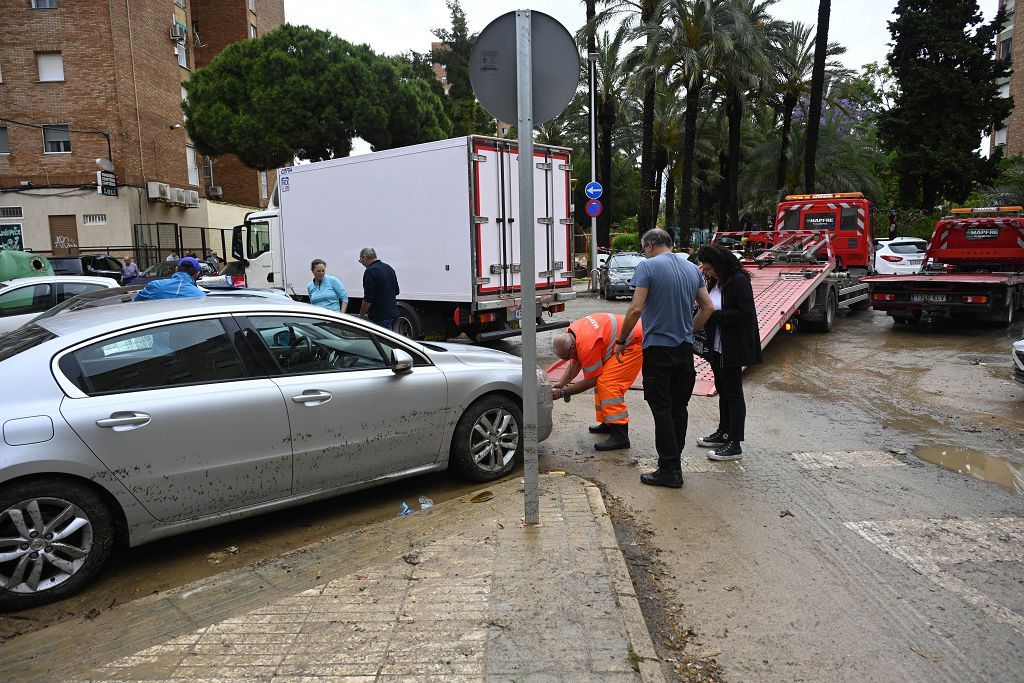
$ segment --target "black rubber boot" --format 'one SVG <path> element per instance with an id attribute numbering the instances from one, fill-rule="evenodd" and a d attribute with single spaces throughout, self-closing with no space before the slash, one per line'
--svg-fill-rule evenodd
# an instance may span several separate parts
<path id="1" fill-rule="evenodd" d="M 628 423 L 626 424 L 613 424 L 609 426 L 611 430 L 608 440 L 594 444 L 594 448 L 599 451 L 606 451 L 624 449 L 630 448 L 630 442 L 628 436 Z"/>
<path id="2" fill-rule="evenodd" d="M 598 434 L 608 434 L 612 432 L 611 425 L 602 423 L 588 427 L 588 431 L 591 433 Z"/>

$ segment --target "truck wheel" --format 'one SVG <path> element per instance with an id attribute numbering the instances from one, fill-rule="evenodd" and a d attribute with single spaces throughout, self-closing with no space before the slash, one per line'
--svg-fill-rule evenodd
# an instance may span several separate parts
<path id="1" fill-rule="evenodd" d="M 455 429 L 450 451 L 450 464 L 465 477 L 475 482 L 484 482 L 498 479 L 510 473 L 523 456 L 522 423 L 522 411 L 517 403 L 503 396 L 492 395 L 483 397 L 472 404 L 461 417 Z"/>
<path id="2" fill-rule="evenodd" d="M 836 314 L 838 309 L 838 299 L 834 288 L 830 288 L 828 294 L 826 301 L 822 319 L 815 321 L 807 321 L 805 324 L 811 331 L 825 333 L 831 332 Z"/>
<path id="3" fill-rule="evenodd" d="M 410 339 L 419 339 L 422 332 L 422 326 L 420 317 L 416 310 L 412 307 L 403 303 L 398 303 L 398 316 L 394 324 L 394 331 Z"/>
<path id="4" fill-rule="evenodd" d="M 0 489 L 0 611 L 5 612 L 20 610 L 60 600 L 77 593 L 97 575 L 113 550 L 114 524 L 111 512 L 99 495 L 87 487 L 57 478 L 41 478 L 17 482 Z"/>

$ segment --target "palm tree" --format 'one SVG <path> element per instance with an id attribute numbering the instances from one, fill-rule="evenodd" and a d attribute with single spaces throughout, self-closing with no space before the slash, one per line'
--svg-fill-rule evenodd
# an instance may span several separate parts
<path id="1" fill-rule="evenodd" d="M 776 192 L 780 192 L 785 182 L 794 109 L 801 100 L 809 99 L 814 58 L 812 27 L 798 22 L 791 22 L 786 26 L 772 47 L 772 56 L 776 66 L 774 93 L 778 99 L 775 104 L 782 116 L 780 133 L 781 141 L 775 183 Z M 838 61 L 831 60 L 826 63 L 826 77 L 831 78 L 848 73 Z M 846 48 L 836 43 L 829 43 L 827 57 L 835 57 L 845 53 Z"/>
<path id="2" fill-rule="evenodd" d="M 778 0 L 732 0 L 735 11 L 729 16 L 733 23 L 729 28 L 734 37 L 734 49 L 730 58 L 720 63 L 716 75 L 724 92 L 725 106 L 729 128 L 729 140 L 726 173 L 726 198 L 729 226 L 736 230 L 739 225 L 737 187 L 741 157 L 741 137 L 744 118 L 745 100 L 749 92 L 759 97 L 764 94 L 772 75 L 772 66 L 768 52 L 768 46 L 782 30 L 783 24 L 771 19 L 767 9 Z"/>
<path id="3" fill-rule="evenodd" d="M 597 40 L 595 46 L 598 56 L 596 64 L 595 103 L 599 157 L 598 178 L 604 188 L 603 201 L 606 208 L 598 219 L 598 243 L 609 247 L 609 237 L 611 218 L 611 204 L 614 200 L 612 189 L 612 160 L 616 149 L 613 138 L 628 113 L 627 85 L 628 73 L 623 67 L 621 56 L 629 32 L 626 27 L 620 26 L 612 37 L 606 30 Z"/>
<path id="4" fill-rule="evenodd" d="M 814 62 L 812 77 L 809 109 L 804 154 L 804 184 L 806 192 L 811 193 L 815 192 L 816 170 L 816 159 L 824 84 L 825 66 L 828 48 L 828 36 L 830 17 L 831 0 L 819 0 Z"/>
<path id="5" fill-rule="evenodd" d="M 677 89 L 686 88 L 684 128 L 681 154 L 682 158 L 681 204 L 679 220 L 683 238 L 688 237 L 690 225 L 690 211 L 693 189 L 693 163 L 700 96 L 708 72 L 714 69 L 733 52 L 733 37 L 729 28 L 734 23 L 730 18 L 735 9 L 729 0 L 663 0 L 658 12 L 665 17 L 666 24 L 646 24 L 638 29 L 638 35 L 647 39 L 642 59 L 650 65 L 669 69 L 670 85 Z"/>
<path id="6" fill-rule="evenodd" d="M 634 59 L 632 63 L 634 68 L 633 76 L 643 94 L 641 99 L 643 104 L 641 122 L 642 137 L 641 150 L 641 191 L 637 215 L 640 234 L 653 227 L 653 218 L 650 214 L 650 192 L 654 185 L 655 175 L 653 153 L 653 137 L 656 75 L 658 71 L 653 56 L 657 55 L 658 46 L 648 34 L 646 44 L 635 49 L 637 55 L 644 55 L 645 59 Z M 664 15 L 665 0 L 602 0 L 607 7 L 596 16 L 595 22 L 600 25 L 614 18 L 621 19 L 621 25 L 635 31 L 637 35 L 646 33 L 647 29 L 660 26 Z"/>
<path id="7" fill-rule="evenodd" d="M 683 117 L 682 103 L 668 86 L 664 79 L 659 79 L 656 96 L 653 146 L 656 175 L 652 212 L 655 225 L 660 214 L 661 190 L 666 168 L 669 170 L 667 184 L 670 189 L 666 193 L 666 227 L 671 224 L 669 217 L 674 211 L 675 184 L 672 171 L 681 146 Z"/>

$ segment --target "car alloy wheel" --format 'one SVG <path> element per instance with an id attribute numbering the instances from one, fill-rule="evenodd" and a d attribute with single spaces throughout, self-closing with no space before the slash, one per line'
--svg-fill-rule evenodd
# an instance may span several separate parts
<path id="1" fill-rule="evenodd" d="M 460 419 L 453 437 L 451 452 L 451 464 L 470 480 L 482 482 L 497 479 L 508 474 L 522 457 L 522 411 L 518 403 L 504 396 L 490 395 L 479 399 L 468 408 Z"/>
<path id="2" fill-rule="evenodd" d="M 75 593 L 96 574 L 109 555 L 113 544 L 111 515 L 98 495 L 88 488 L 60 480 L 49 479 L 16 483 L 0 492 L 0 588 L 0 610 L 17 610 L 61 599 Z"/>

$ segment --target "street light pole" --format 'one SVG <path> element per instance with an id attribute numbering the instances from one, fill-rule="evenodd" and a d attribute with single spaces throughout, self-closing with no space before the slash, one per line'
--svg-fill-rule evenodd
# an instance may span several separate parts
<path id="1" fill-rule="evenodd" d="M 596 64 L 598 53 L 588 52 L 589 74 L 590 102 L 590 150 L 591 182 L 596 182 L 596 166 L 597 162 L 596 149 Z M 591 244 L 589 266 L 591 273 L 591 289 L 597 289 L 596 277 L 597 251 L 597 217 L 591 217 Z"/>

